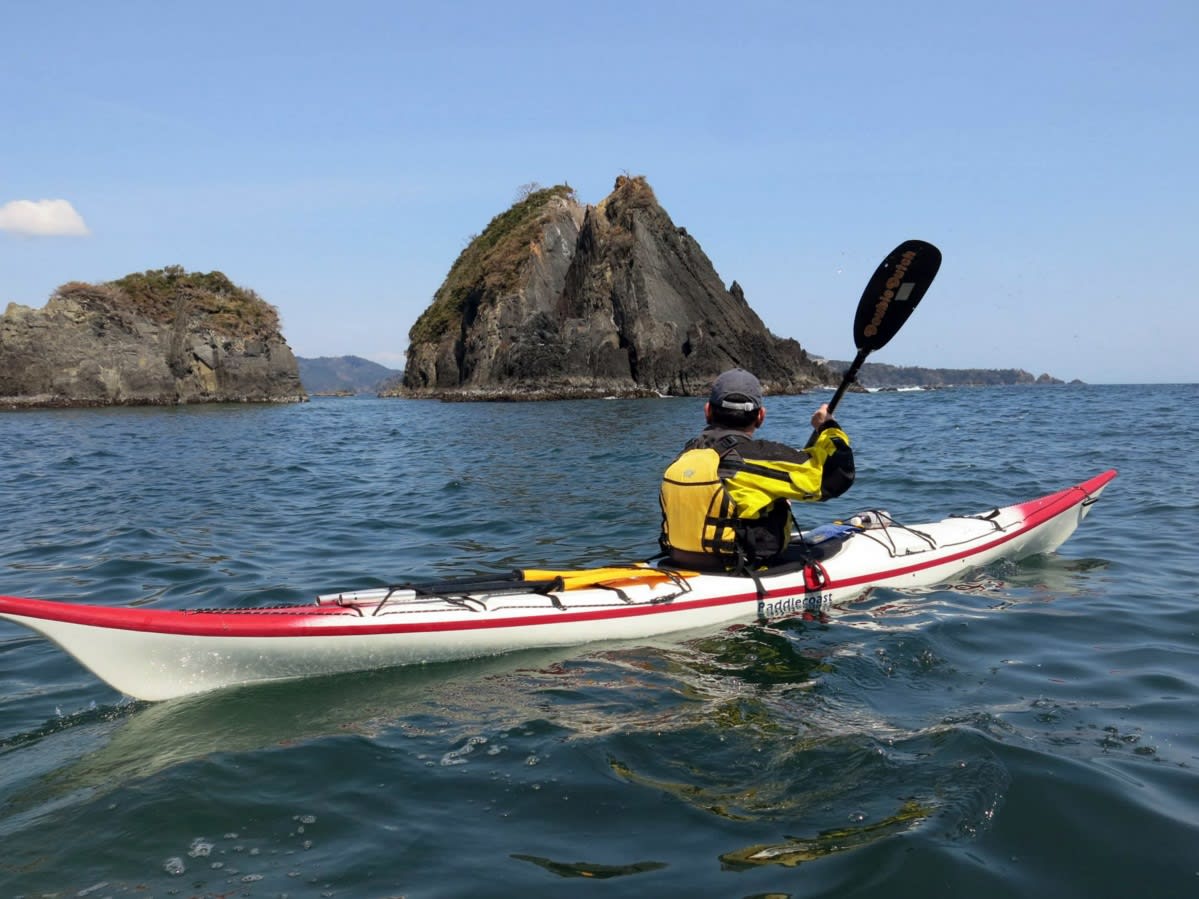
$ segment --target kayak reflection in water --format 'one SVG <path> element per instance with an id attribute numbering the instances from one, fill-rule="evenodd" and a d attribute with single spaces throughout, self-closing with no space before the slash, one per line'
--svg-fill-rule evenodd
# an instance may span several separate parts
<path id="1" fill-rule="evenodd" d="M 789 500 L 822 501 L 842 495 L 854 483 L 854 460 L 849 438 L 831 416 L 825 403 L 810 419 L 817 438 L 802 450 L 752 436 L 766 418 L 761 383 L 752 373 L 738 368 L 723 372 L 715 381 L 704 409 L 707 425 L 699 436 L 689 441 L 664 474 L 659 496 L 663 514 L 661 546 L 675 564 L 692 568 L 742 571 L 790 560 L 787 550 L 793 525 Z"/>

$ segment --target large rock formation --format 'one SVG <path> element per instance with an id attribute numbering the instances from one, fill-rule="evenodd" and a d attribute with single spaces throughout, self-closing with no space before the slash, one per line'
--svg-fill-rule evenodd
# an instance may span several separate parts
<path id="1" fill-rule="evenodd" d="M 412 327 L 403 382 L 393 393 L 454 399 L 495 399 L 650 394 L 703 395 L 717 373 L 738 365 L 756 373 L 770 392 L 787 393 L 835 380 L 824 366 L 810 359 L 796 341 L 773 336 L 749 306 L 736 281 L 726 289 L 698 243 L 684 229 L 675 226 L 643 177 L 621 177 L 610 195 L 596 206 L 582 206 L 566 185 L 534 192 L 494 220 L 461 254 L 431 304 Z"/>
<path id="2" fill-rule="evenodd" d="M 98 285 L 73 282 L 61 286 L 41 310 L 10 303 L 0 322 L 0 406 L 46 406 L 171 404 L 205 402 L 281 402 L 306 400 L 295 358 L 281 334 L 276 310 L 252 292 L 235 286 L 222 273 L 188 273 L 175 266 Z"/>

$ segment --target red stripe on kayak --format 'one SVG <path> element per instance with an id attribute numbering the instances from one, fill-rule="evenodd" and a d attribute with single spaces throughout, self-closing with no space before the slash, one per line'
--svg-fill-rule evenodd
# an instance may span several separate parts
<path id="1" fill-rule="evenodd" d="M 698 600 L 679 600 L 653 605 L 573 612 L 558 611 L 522 617 L 430 622 L 397 622 L 328 627 L 318 621 L 328 616 L 359 616 L 357 612 L 336 606 L 307 606 L 219 611 L 165 610 L 102 606 L 0 596 L 0 614 L 63 622 L 91 627 L 196 636 L 262 637 L 356 636 L 505 628 L 574 623 L 672 613 L 757 601 L 757 592 L 751 589 L 720 597 Z M 957 554 L 826 583 L 817 593 L 890 579 L 957 561 L 1000 546 L 1028 532 L 1092 497 L 1117 475 L 1112 469 L 1076 486 L 1014 506 L 1025 517 L 1022 527 L 984 545 L 975 545 Z M 766 599 L 800 595 L 798 590 L 784 588 L 766 592 Z"/>
<path id="2" fill-rule="evenodd" d="M 756 600 L 756 590 L 713 598 L 633 607 L 625 606 L 578 612 L 559 611 L 521 617 L 501 618 L 485 615 L 479 620 L 420 622 L 396 622 L 328 627 L 312 620 L 321 617 L 350 615 L 364 622 L 375 620 L 369 613 L 361 615 L 345 609 L 310 606 L 288 609 L 250 608 L 224 611 L 168 610 L 145 610 L 126 607 L 111 607 L 5 596 L 0 596 L 0 614 L 55 621 L 98 628 L 197 636 L 259 637 L 354 636 L 504 628 L 593 621 L 691 610 Z M 419 613 L 392 612 L 390 616 Z"/>

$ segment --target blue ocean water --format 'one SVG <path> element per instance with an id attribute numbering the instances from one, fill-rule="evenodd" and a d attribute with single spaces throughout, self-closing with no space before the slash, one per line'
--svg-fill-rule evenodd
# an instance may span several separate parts
<path id="1" fill-rule="evenodd" d="M 236 689 L 154 705 L 123 698 L 38 635 L 0 621 L 0 896 L 678 896 L 1166 897 L 1199 895 L 1199 604 L 1196 599 L 1198 385 L 1030 387 L 848 395 L 838 416 L 855 441 L 860 481 L 844 498 L 796 510 L 807 526 L 879 506 L 909 524 L 1031 498 L 1115 467 L 1121 471 L 1075 536 L 1056 555 L 985 569 L 963 584 L 912 594 L 881 590 L 819 618 L 726 629 L 683 641 L 580 648 Z M 319 399 L 305 405 L 34 411 L 0 414 L 0 594 L 172 608 L 307 601 L 319 592 L 429 576 L 633 560 L 654 552 L 659 471 L 700 424 L 702 399 L 466 404 L 367 399 Z M 801 443 L 817 395 L 772 398 L 763 437 Z"/>

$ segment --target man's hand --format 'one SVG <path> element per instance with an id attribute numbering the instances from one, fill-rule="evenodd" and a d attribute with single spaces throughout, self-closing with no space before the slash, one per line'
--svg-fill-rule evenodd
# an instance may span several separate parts
<path id="1" fill-rule="evenodd" d="M 819 429 L 824 423 L 830 419 L 828 403 L 821 405 L 813 414 L 811 420 L 811 424 L 814 429 Z"/>

